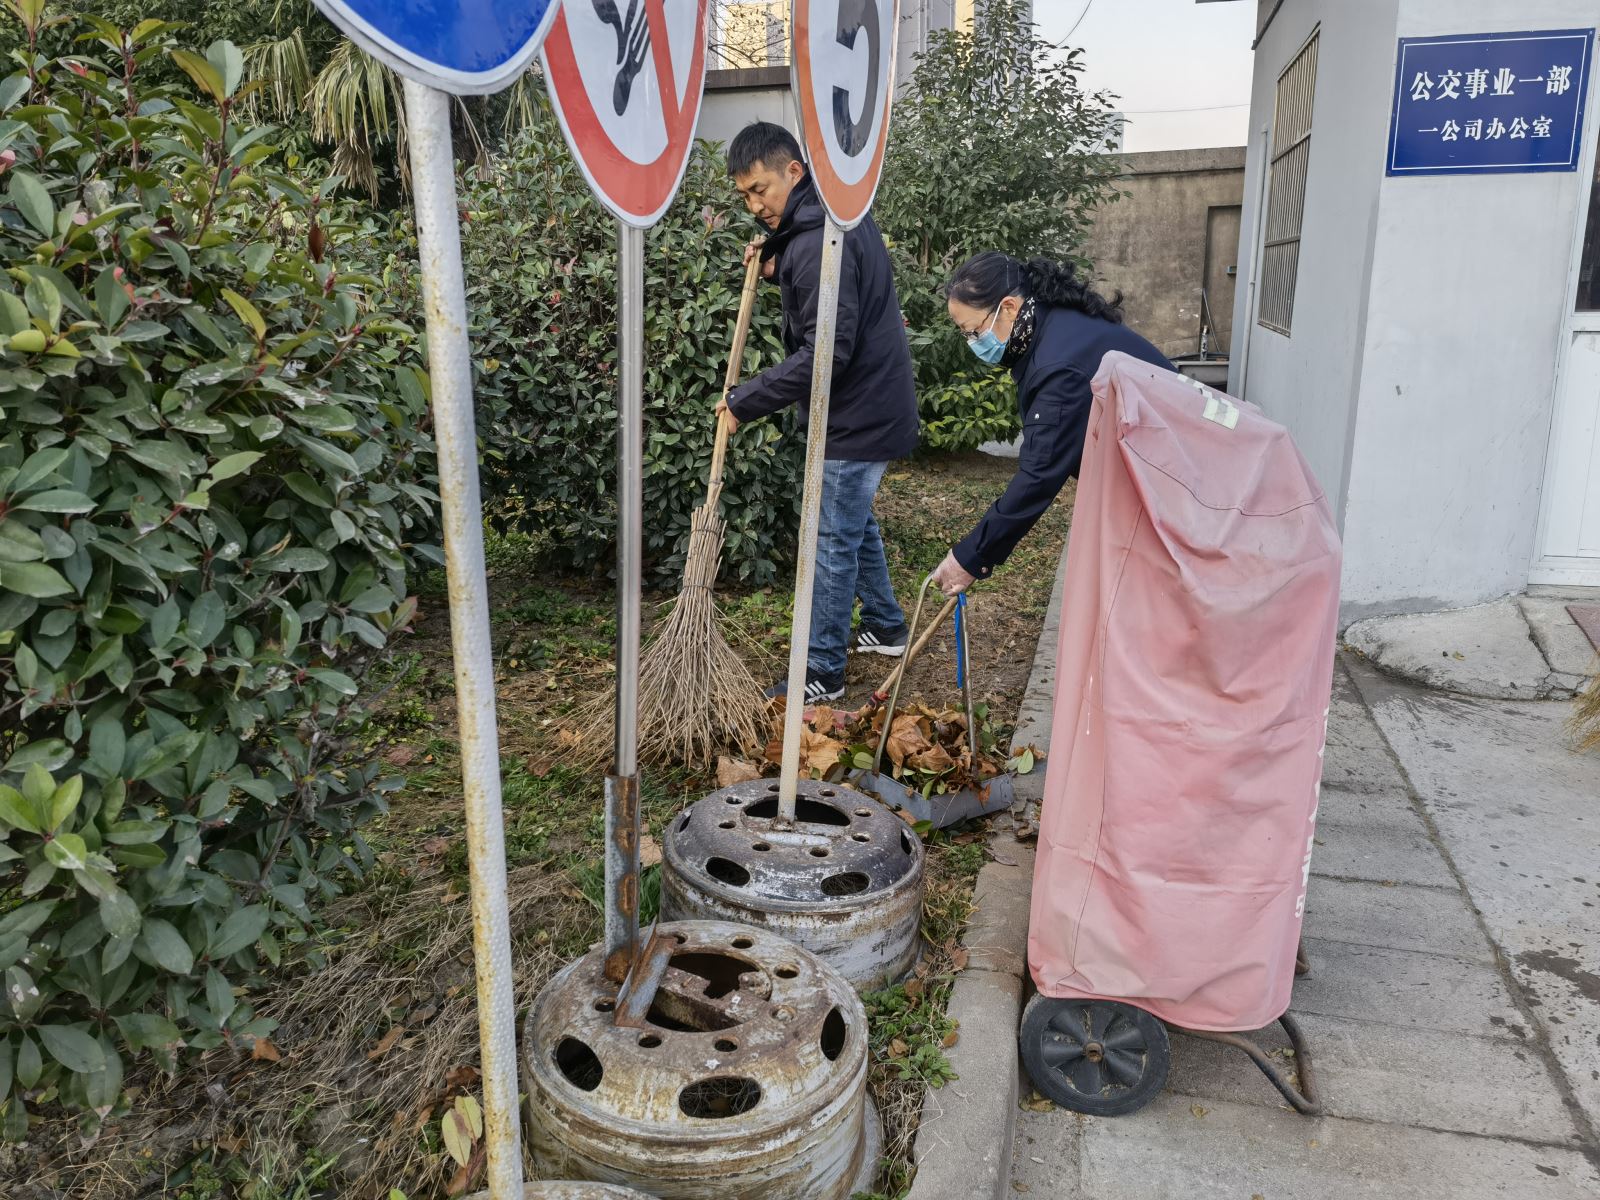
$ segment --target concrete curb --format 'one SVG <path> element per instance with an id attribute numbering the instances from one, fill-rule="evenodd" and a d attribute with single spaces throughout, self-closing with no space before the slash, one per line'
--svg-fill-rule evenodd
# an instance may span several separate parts
<path id="1" fill-rule="evenodd" d="M 959 1023 L 960 1039 L 947 1054 L 958 1079 L 926 1093 L 915 1148 L 917 1174 L 907 1200 L 1002 1200 L 1007 1197 L 1020 1084 L 1020 1065 L 1016 1040 L 1022 1004 L 1030 988 L 1027 977 L 1027 932 L 1034 856 L 1031 848 L 1015 840 L 1004 816 L 990 844 L 995 859 L 982 868 L 975 888 L 975 909 L 962 942 L 969 952 L 968 968 L 956 977 L 947 1011 Z M 1059 623 L 1066 560 L 1063 552 L 1012 743 L 1049 750 Z M 1043 767 L 1017 780 L 1017 811 L 1043 797 Z"/>

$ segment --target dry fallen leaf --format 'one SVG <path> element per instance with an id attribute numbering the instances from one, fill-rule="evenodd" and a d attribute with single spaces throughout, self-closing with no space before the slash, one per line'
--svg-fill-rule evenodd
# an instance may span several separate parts
<path id="1" fill-rule="evenodd" d="M 838 763 L 840 755 L 846 749 L 845 744 L 830 737 L 816 733 L 808 729 L 802 729 L 802 755 L 806 771 L 824 775 Z"/>
<path id="2" fill-rule="evenodd" d="M 912 978 L 904 984 L 904 991 L 907 997 L 913 999 L 921 998 L 925 990 L 925 985 L 922 979 L 918 978 Z"/>
<path id="3" fill-rule="evenodd" d="M 459 1065 L 450 1069 L 446 1075 L 446 1085 L 448 1089 L 469 1089 L 474 1087 L 480 1082 L 481 1076 L 479 1070 L 469 1065 Z"/>
<path id="4" fill-rule="evenodd" d="M 726 788 L 741 782 L 752 781 L 760 778 L 760 770 L 758 766 L 745 760 L 722 756 L 717 759 L 716 779 L 718 788 Z"/>
<path id="5" fill-rule="evenodd" d="M 1191 1104 L 1191 1113 L 1197 1118 L 1204 1118 L 1210 1110 L 1198 1104 Z"/>
<path id="6" fill-rule="evenodd" d="M 890 1055 L 897 1058 L 904 1057 L 909 1053 L 909 1048 L 908 1044 L 899 1038 L 891 1039 L 889 1047 Z"/>
<path id="7" fill-rule="evenodd" d="M 388 1031 L 367 1056 L 368 1061 L 376 1061 L 388 1053 L 404 1035 L 406 1031 L 404 1025 L 395 1025 Z"/>
<path id="8" fill-rule="evenodd" d="M 948 1049 L 954 1047 L 959 1040 L 959 1032 L 955 1030 L 951 1030 L 944 1038 L 941 1043 L 943 1048 Z"/>
<path id="9" fill-rule="evenodd" d="M 281 1053 L 267 1037 L 256 1037 L 251 1053 L 252 1061 L 281 1062 Z"/>
<path id="10" fill-rule="evenodd" d="M 1034 1090 L 1028 1099 L 1022 1101 L 1022 1106 L 1026 1111 L 1041 1113 L 1054 1111 L 1056 1107 L 1054 1103 Z"/>
<path id="11" fill-rule="evenodd" d="M 417 755 L 417 748 L 410 746 L 402 745 L 394 747 L 385 757 L 387 761 L 393 765 L 400 766 L 408 765 Z"/>
<path id="12" fill-rule="evenodd" d="M 885 748 L 895 768 L 901 768 L 908 757 L 922 752 L 931 748 L 931 744 L 921 729 L 919 717 L 913 713 L 895 717 Z"/>
<path id="13" fill-rule="evenodd" d="M 908 756 L 905 762 L 914 769 L 935 774 L 939 774 L 955 768 L 956 762 L 942 745 L 934 745 L 929 750 Z"/>
<path id="14" fill-rule="evenodd" d="M 952 969 L 958 972 L 966 969 L 969 961 L 969 953 L 967 949 L 958 947 L 950 954 Z"/>
<path id="15" fill-rule="evenodd" d="M 659 864 L 662 860 L 662 851 L 659 843 L 650 834 L 643 834 L 640 840 L 639 849 L 639 862 L 642 869 Z"/>

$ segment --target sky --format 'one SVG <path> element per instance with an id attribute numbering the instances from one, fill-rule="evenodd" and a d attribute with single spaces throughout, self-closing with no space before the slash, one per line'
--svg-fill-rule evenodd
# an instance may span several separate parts
<path id="1" fill-rule="evenodd" d="M 1118 93 L 1117 107 L 1127 114 L 1125 151 L 1130 152 L 1242 145 L 1246 143 L 1252 66 L 1250 44 L 1254 37 L 1255 0 L 1203 3 L 1192 0 L 1086 0 L 1061 0 L 1035 0 L 1034 12 L 1040 35 L 1059 42 L 1076 26 L 1069 43 L 1085 50 L 1087 70 L 1083 82 L 1090 88 Z"/>

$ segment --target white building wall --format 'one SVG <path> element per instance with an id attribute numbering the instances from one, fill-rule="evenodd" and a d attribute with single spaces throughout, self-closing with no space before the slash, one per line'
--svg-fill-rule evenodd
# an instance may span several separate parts
<path id="1" fill-rule="evenodd" d="M 1256 49 L 1240 261 L 1250 263 L 1250 275 L 1237 292 L 1229 387 L 1291 430 L 1339 514 L 1343 513 L 1350 440 L 1361 373 L 1367 283 L 1386 140 L 1394 58 L 1396 0 L 1284 0 Z M 1267 197 L 1263 182 L 1271 141 L 1278 78 L 1315 31 L 1319 31 L 1319 55 L 1298 278 L 1291 337 L 1255 324 L 1259 247 Z"/>
<path id="2" fill-rule="evenodd" d="M 1571 300 L 1567 286 L 1584 180 L 1575 172 L 1382 179 L 1361 391 L 1345 526 L 1348 567 L 1344 584 L 1346 612 L 1422 610 L 1471 604 L 1523 589 L 1534 558 L 1554 401 L 1558 355 Z M 1600 14 L 1596 0 L 1479 0 L 1467 14 L 1454 0 L 1402 0 L 1398 37 L 1594 26 Z M 1593 140 L 1600 115 L 1589 106 L 1583 136 Z"/>
<path id="3" fill-rule="evenodd" d="M 1469 605 L 1523 588 L 1534 556 L 1564 321 L 1570 305 L 1567 283 L 1585 180 L 1577 173 L 1387 178 L 1385 159 L 1398 37 L 1595 26 L 1600 11 L 1594 0 L 1285 0 L 1257 50 L 1243 246 L 1258 246 L 1265 144 L 1278 75 L 1320 23 L 1320 59 L 1293 333 L 1288 339 L 1254 324 L 1254 287 L 1241 286 L 1236 311 L 1232 387 L 1289 427 L 1335 503 L 1345 538 L 1344 617 Z M 1600 122 L 1593 91 L 1582 136 L 1593 140 Z"/>
<path id="4" fill-rule="evenodd" d="M 788 86 L 705 91 L 695 136 L 725 145 L 745 126 L 758 120 L 772 122 L 783 126 L 799 136 L 799 119 L 792 91 Z"/>

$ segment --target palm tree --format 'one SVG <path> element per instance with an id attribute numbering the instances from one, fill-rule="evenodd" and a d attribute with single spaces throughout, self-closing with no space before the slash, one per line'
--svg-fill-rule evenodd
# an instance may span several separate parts
<path id="1" fill-rule="evenodd" d="M 263 85 L 252 98 L 266 118 L 283 123 L 302 121 L 309 114 L 311 138 L 332 148 L 333 171 L 375 200 L 378 196 L 384 160 L 392 156 L 398 176 L 405 182 L 405 116 L 400 78 L 392 71 L 342 36 L 320 54 L 308 48 L 310 21 L 320 20 L 307 0 L 277 0 L 271 20 L 272 36 L 246 47 L 247 75 Z M 498 102 L 506 106 L 501 133 L 510 136 L 538 120 L 541 108 L 536 71 L 530 69 Z M 454 98 L 456 144 L 470 148 L 471 156 L 482 161 L 488 151 L 479 127 L 488 105 L 482 99 L 469 102 L 479 110 L 476 116 L 464 97 Z M 297 9 L 297 21 L 288 15 Z"/>

